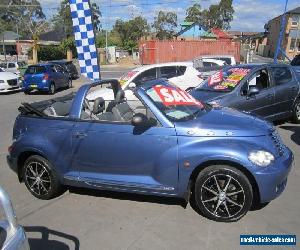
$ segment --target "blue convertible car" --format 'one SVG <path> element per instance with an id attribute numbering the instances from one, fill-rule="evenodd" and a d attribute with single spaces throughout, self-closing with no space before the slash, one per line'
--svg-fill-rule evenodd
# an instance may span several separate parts
<path id="1" fill-rule="evenodd" d="M 285 188 L 293 160 L 293 154 L 283 143 L 272 125 L 256 117 L 228 108 L 213 107 L 195 99 L 186 92 L 170 84 L 166 81 L 160 79 L 145 83 L 134 90 L 129 101 L 126 97 L 117 80 L 105 80 L 82 86 L 77 93 L 63 97 L 31 104 L 25 103 L 19 108 L 20 114 L 15 121 L 12 144 L 9 148 L 7 159 L 10 166 L 33 195 L 41 199 L 49 199 L 60 194 L 62 185 L 67 185 L 166 196 L 180 197 L 188 201 L 192 194 L 199 209 L 205 217 L 218 221 L 236 221 L 246 214 L 254 202 L 267 202 L 277 197 Z M 87 93 L 103 84 L 110 84 L 114 94 L 115 100 L 105 100 L 100 96 L 90 103 L 86 99 Z"/>

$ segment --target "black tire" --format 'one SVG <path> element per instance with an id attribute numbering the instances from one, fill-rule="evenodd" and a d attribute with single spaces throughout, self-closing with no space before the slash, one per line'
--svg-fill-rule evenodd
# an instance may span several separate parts
<path id="1" fill-rule="evenodd" d="M 55 95 L 56 87 L 55 89 L 55 84 L 53 83 L 51 83 L 49 87 L 49 92 L 48 90 L 49 94 L 53 95 L 54 93 Z"/>
<path id="2" fill-rule="evenodd" d="M 22 176 L 24 181 L 27 188 L 31 193 L 31 194 L 40 199 L 47 200 L 55 197 L 59 195 L 62 191 L 62 187 L 56 174 L 51 163 L 44 158 L 38 155 L 33 155 L 28 158 L 25 162 L 23 167 Z"/>
<path id="3" fill-rule="evenodd" d="M 298 98 L 295 103 L 293 111 L 293 122 L 297 124 L 300 124 L 300 99 Z"/>
<path id="4" fill-rule="evenodd" d="M 27 95 L 29 95 L 30 94 L 30 90 L 24 90 L 24 94 Z"/>
<path id="5" fill-rule="evenodd" d="M 212 220 L 222 222 L 233 222 L 238 220 L 244 216 L 251 208 L 253 197 L 252 187 L 247 177 L 240 171 L 234 167 L 223 165 L 217 165 L 208 167 L 200 172 L 196 180 L 194 193 L 197 206 L 202 214 L 206 217 Z M 219 185 L 219 191 L 218 189 L 217 182 Z"/>

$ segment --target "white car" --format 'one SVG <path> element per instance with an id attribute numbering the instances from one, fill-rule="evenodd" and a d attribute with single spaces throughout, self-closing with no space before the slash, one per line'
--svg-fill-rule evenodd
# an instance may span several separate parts
<path id="1" fill-rule="evenodd" d="M 7 72 L 11 72 L 17 74 L 19 77 L 21 74 L 20 69 L 26 66 L 26 63 L 22 61 L 17 61 L 19 62 L 13 61 L 6 61 L 4 62 L 0 62 L 0 68 L 1 68 Z"/>
<path id="2" fill-rule="evenodd" d="M 200 76 L 200 72 L 193 67 L 193 62 L 173 62 L 171 63 L 155 64 L 144 66 L 139 67 L 132 70 L 122 76 L 119 80 L 123 89 L 125 90 L 139 85 L 144 82 L 158 78 L 167 78 L 170 82 L 184 90 L 189 88 L 198 86 L 203 80 Z M 91 101 L 95 99 L 100 96 L 107 100 L 113 100 L 113 92 L 111 89 L 103 88 L 92 92 L 87 95 L 87 99 Z M 127 95 L 128 99 L 129 94 Z"/>
<path id="3" fill-rule="evenodd" d="M 21 81 L 19 77 L 15 74 L 10 72 L 7 72 L 1 69 L 0 70 L 0 93 L 8 92 L 13 91 L 19 90 L 20 89 L 20 85 Z"/>
<path id="4" fill-rule="evenodd" d="M 220 60 L 226 62 L 227 65 L 236 65 L 236 61 L 234 57 L 235 56 L 227 55 L 204 55 L 206 56 L 201 56 L 201 58 L 205 60 L 208 59 L 213 59 Z"/>

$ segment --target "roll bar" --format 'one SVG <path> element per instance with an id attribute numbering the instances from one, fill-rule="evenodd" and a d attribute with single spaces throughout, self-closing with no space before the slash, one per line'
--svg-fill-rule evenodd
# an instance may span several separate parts
<path id="1" fill-rule="evenodd" d="M 6 217 L 9 224 L 9 233 L 14 234 L 17 230 L 18 227 L 17 220 L 10 198 L 7 192 L 0 186 L 0 201 Z"/>

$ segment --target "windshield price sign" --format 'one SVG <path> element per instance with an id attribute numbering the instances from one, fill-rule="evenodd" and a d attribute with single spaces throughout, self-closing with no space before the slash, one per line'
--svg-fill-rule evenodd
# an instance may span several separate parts
<path id="1" fill-rule="evenodd" d="M 202 103 L 198 101 L 186 92 L 178 88 L 174 88 L 162 86 L 155 86 L 154 89 L 164 105 L 166 106 L 177 105 L 198 105 L 202 107 L 203 107 Z"/>

